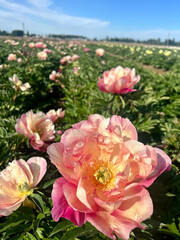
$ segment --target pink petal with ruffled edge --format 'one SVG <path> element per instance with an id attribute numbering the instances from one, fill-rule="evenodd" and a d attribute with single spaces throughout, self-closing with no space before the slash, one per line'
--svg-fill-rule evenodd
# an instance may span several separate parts
<path id="1" fill-rule="evenodd" d="M 171 160 L 167 154 L 163 151 L 161 149 L 150 147 L 152 146 L 145 146 L 147 147 L 149 151 L 152 156 L 154 155 L 154 151 L 157 155 L 157 164 L 154 169 L 154 170 L 145 180 L 141 182 L 141 186 L 142 185 L 146 187 L 149 187 L 155 180 L 159 175 L 165 171 L 169 171 L 171 168 Z"/>
<path id="2" fill-rule="evenodd" d="M 119 136 L 124 138 L 123 139 L 124 141 L 131 140 L 137 140 L 137 133 L 136 129 L 132 123 L 131 123 L 129 119 L 125 118 L 122 118 L 118 116 L 114 115 L 113 115 L 110 120 L 109 127 L 108 125 L 108 130 L 113 133 L 113 132 Z"/>
<path id="3" fill-rule="evenodd" d="M 31 170 L 33 177 L 33 182 L 31 187 L 35 187 L 41 180 L 45 174 L 47 169 L 47 163 L 45 159 L 41 157 L 34 157 L 30 158 L 27 162 Z"/>
<path id="4" fill-rule="evenodd" d="M 60 178 L 56 180 L 53 186 L 52 194 L 53 206 L 52 212 L 52 216 L 55 221 L 57 221 L 62 217 L 67 219 L 73 222 L 75 225 L 80 226 L 85 223 L 85 213 L 82 213 L 73 209 L 68 203 L 64 195 L 63 190 L 63 185 L 67 183 L 68 183 L 64 178 Z"/>
<path id="5" fill-rule="evenodd" d="M 128 240 L 131 230 L 137 227 L 144 228 L 140 223 L 142 221 L 150 217 L 153 211 L 153 207 L 151 199 L 147 190 L 143 189 L 140 185 L 126 192 L 131 195 L 126 197 L 130 198 L 121 202 L 120 207 L 111 214 L 107 211 L 100 208 L 96 213 L 88 213 L 86 216 L 87 221 L 88 221 L 100 231 L 110 238 L 115 240 L 116 238 L 113 233 L 114 231 L 118 237 L 124 240 Z"/>

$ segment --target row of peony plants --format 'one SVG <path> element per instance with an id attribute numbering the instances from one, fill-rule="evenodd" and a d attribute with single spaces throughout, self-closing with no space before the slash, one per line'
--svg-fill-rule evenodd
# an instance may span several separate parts
<path id="1" fill-rule="evenodd" d="M 86 93 L 79 99 L 78 88 L 82 90 L 81 85 L 77 85 L 79 79 L 83 78 L 83 73 L 91 72 L 90 65 L 84 67 L 73 61 L 71 56 L 66 56 L 66 60 L 60 59 L 59 75 L 49 72 L 49 79 L 52 83 L 51 87 L 60 86 L 62 93 L 62 99 L 65 103 L 67 120 L 70 111 L 67 107 L 67 103 L 72 101 L 72 107 L 76 105 L 77 99 L 81 105 L 89 106 L 86 114 L 91 111 L 88 120 L 75 122 L 75 119 L 85 119 L 80 113 L 77 117 L 74 113 L 73 127 L 66 128 L 59 142 L 53 143 L 56 139 L 54 122 L 65 115 L 62 109 L 48 111 L 45 115 L 43 112 L 34 113 L 30 110 L 18 119 L 15 127 L 17 132 L 30 139 L 30 143 L 34 149 L 49 153 L 45 157 L 55 165 L 62 176 L 55 181 L 52 191 L 52 199 L 53 203 L 52 214 L 53 219 L 58 222 L 61 217 L 68 219 L 79 227 L 87 221 L 111 239 L 116 239 L 115 235 L 122 239 L 129 239 L 130 231 L 137 227 L 145 229 L 141 222 L 150 217 L 153 212 L 152 201 L 147 189 L 163 171 L 170 170 L 171 160 L 162 150 L 145 145 L 138 141 L 136 129 L 130 121 L 114 114 L 123 108 L 124 103 L 126 107 L 131 95 L 134 90 L 133 86 L 140 80 L 140 76 L 135 76 L 135 69 L 124 68 L 119 66 L 103 73 L 103 78 L 99 77 L 99 81 L 88 77 L 86 81 L 94 81 L 89 90 L 101 91 L 108 95 L 110 106 L 107 110 L 109 115 L 114 115 L 106 118 L 99 114 L 90 115 L 98 108 L 92 109 L 92 102 L 86 102 Z M 6 216 L 10 214 L 20 206 L 22 202 L 27 206 L 27 198 L 33 194 L 33 190 L 43 177 L 46 171 L 46 160 L 40 156 L 31 158 L 27 161 L 21 160 L 15 160 L 5 169 L 1 173 L 3 186 L 2 191 L 2 204 L 6 200 L 6 204 L 2 205 L 0 214 Z M 97 69 L 102 70 L 104 53 L 101 49 L 96 51 L 97 59 L 92 58 L 97 65 Z M 90 50 L 83 47 L 84 56 L 75 58 L 90 61 Z M 16 74 L 12 79 L 16 79 L 14 90 L 17 92 L 17 86 L 22 87 L 22 82 L 18 83 Z M 64 45 L 66 51 L 72 52 L 71 48 L 75 45 L 71 42 L 71 46 Z M 26 61 L 27 70 L 33 69 L 33 65 Z M 76 66 L 82 73 L 72 71 Z M 118 109 L 114 109 L 114 101 L 117 101 Z M 18 99 L 14 97 L 12 102 L 16 103 Z M 67 121 L 66 126 L 70 125 L 71 121 Z M 88 83 L 84 82 L 85 87 L 88 87 Z M 43 153 L 35 151 L 36 155 Z M 96 90 L 98 85 L 101 90 Z M 32 80 L 31 86 L 35 85 Z M 81 52 L 81 47 L 77 46 Z M 72 97 L 67 98 L 68 94 Z M 127 98 L 124 96 L 128 93 Z"/>

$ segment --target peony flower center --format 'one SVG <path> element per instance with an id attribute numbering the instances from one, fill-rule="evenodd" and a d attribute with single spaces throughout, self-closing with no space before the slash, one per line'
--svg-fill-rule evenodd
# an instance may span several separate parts
<path id="1" fill-rule="evenodd" d="M 17 185 L 18 192 L 18 196 L 20 197 L 23 197 L 24 195 L 28 196 L 32 194 L 33 193 L 33 189 L 30 189 L 30 188 L 27 182 L 24 182 Z"/>
<path id="2" fill-rule="evenodd" d="M 39 128 L 37 131 L 38 135 L 41 137 L 43 133 L 43 130 Z"/>
<path id="3" fill-rule="evenodd" d="M 108 183 L 110 180 L 112 176 L 112 175 L 109 169 L 105 167 L 100 167 L 94 174 L 96 180 L 100 183 L 104 185 Z"/>
<path id="4" fill-rule="evenodd" d="M 29 191 L 29 187 L 27 183 L 28 182 L 24 182 L 24 183 L 18 185 L 18 187 L 17 187 L 19 192 L 21 193 L 25 193 Z"/>

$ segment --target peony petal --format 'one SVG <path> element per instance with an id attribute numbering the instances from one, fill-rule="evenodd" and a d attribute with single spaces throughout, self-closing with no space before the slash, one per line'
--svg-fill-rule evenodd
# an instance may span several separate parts
<path id="1" fill-rule="evenodd" d="M 68 203 L 64 195 L 63 188 L 64 185 L 68 183 L 64 178 L 60 178 L 56 180 L 53 186 L 52 194 L 53 206 L 52 212 L 52 216 L 55 221 L 58 221 L 60 217 L 63 217 L 73 222 L 75 225 L 80 226 L 85 223 L 85 214 L 78 211 L 75 211 Z"/>
<path id="2" fill-rule="evenodd" d="M 125 145 L 129 150 L 132 155 L 138 155 L 144 153 L 146 151 L 146 147 L 144 146 L 145 145 L 137 141 L 133 140 L 128 140 L 130 141 L 126 141 L 125 144 Z"/>
<path id="3" fill-rule="evenodd" d="M 131 140 L 137 140 L 137 133 L 136 129 L 132 123 L 126 118 L 122 118 L 118 116 L 114 115 L 113 115 L 110 120 L 110 122 L 108 128 L 111 131 L 109 132 L 114 132 L 114 128 L 115 130 L 118 126 L 119 128 L 119 133 L 115 132 L 116 133 L 119 135 L 121 134 L 121 138 L 122 137 L 124 141 Z"/>
<path id="4" fill-rule="evenodd" d="M 91 210 L 95 211 L 96 209 L 97 208 L 95 203 L 90 195 L 92 195 L 92 193 L 94 190 L 95 189 L 91 187 L 90 184 L 88 184 L 86 180 L 84 181 L 82 181 L 82 177 L 79 181 L 76 194 L 79 201 L 80 201 L 87 207 L 88 211 L 92 211 Z M 86 183 L 86 187 L 85 185 Z"/>
<path id="5" fill-rule="evenodd" d="M 20 199 L 22 200 L 18 202 L 13 205 L 2 208 L 1 207 L 0 205 L 0 215 L 5 216 L 10 216 L 8 215 L 12 214 L 12 212 L 18 209 L 24 200 L 26 198 L 22 198 L 24 199 Z"/>
<path id="6" fill-rule="evenodd" d="M 131 230 L 137 227 L 144 228 L 139 223 L 152 215 L 153 209 L 152 202 L 150 197 L 148 191 L 144 189 L 140 186 L 136 186 L 127 190 L 125 194 L 127 198 L 126 200 L 122 201 L 120 207 L 111 214 L 109 211 L 104 211 L 100 208 L 96 213 L 87 213 L 86 217 L 87 221 L 88 221 L 100 231 L 112 239 L 116 239 L 113 233 L 114 231 L 118 237 L 124 240 L 129 240 L 129 235 Z"/>
<path id="7" fill-rule="evenodd" d="M 72 182 L 74 182 L 76 177 L 73 170 L 74 170 L 71 163 L 71 159 L 69 159 L 69 162 L 63 161 L 63 157 L 64 147 L 62 143 L 53 143 L 48 147 L 47 152 L 49 154 L 51 162 L 55 165 L 61 174 L 67 179 Z"/>
<path id="8" fill-rule="evenodd" d="M 66 199 L 69 205 L 75 210 L 82 212 L 89 212 L 92 210 L 90 209 L 86 206 L 78 199 L 76 195 L 77 191 L 77 187 L 74 185 L 68 182 L 63 185 L 63 192 Z"/>
<path id="9" fill-rule="evenodd" d="M 167 154 L 165 152 L 158 148 L 153 148 L 149 146 L 146 146 L 150 153 L 152 157 L 156 154 L 157 162 L 153 172 L 143 181 L 141 183 L 143 186 L 148 187 L 152 184 L 159 175 L 165 171 L 169 171 L 171 167 L 171 160 Z"/>
<path id="10" fill-rule="evenodd" d="M 120 218 L 124 218 L 129 220 L 130 222 L 133 221 L 134 221 L 137 226 L 139 227 L 140 223 L 151 216 L 153 212 L 153 206 L 152 201 L 150 197 L 149 192 L 141 186 L 137 185 L 133 186 L 132 184 L 132 187 L 126 189 L 126 191 L 124 193 L 124 199 L 121 204 L 118 210 L 115 211 L 112 215 L 116 216 Z"/>
<path id="11" fill-rule="evenodd" d="M 45 159 L 41 157 L 34 157 L 30 158 L 27 162 L 28 163 L 31 170 L 33 176 L 33 180 L 32 187 L 35 187 L 41 180 L 45 174 L 47 169 L 47 163 Z"/>

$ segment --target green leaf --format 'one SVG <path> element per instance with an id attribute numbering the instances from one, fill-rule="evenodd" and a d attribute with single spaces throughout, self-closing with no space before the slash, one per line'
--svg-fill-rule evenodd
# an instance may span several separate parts
<path id="1" fill-rule="evenodd" d="M 45 183 L 44 184 L 42 187 L 42 189 L 45 189 L 54 184 L 54 183 L 56 179 L 53 179 Z"/>
<path id="2" fill-rule="evenodd" d="M 57 224 L 49 236 L 50 237 L 59 232 L 60 231 L 61 231 L 67 228 L 68 227 L 73 225 L 73 223 L 67 220 L 63 220 L 63 221 Z"/>
<path id="3" fill-rule="evenodd" d="M 26 234 L 27 240 L 37 240 L 32 234 L 27 232 Z"/>
<path id="4" fill-rule="evenodd" d="M 44 213 L 44 203 L 42 197 L 38 194 L 33 194 L 31 195 L 30 196 L 30 197 L 42 213 L 43 211 Z"/>
<path id="5" fill-rule="evenodd" d="M 10 228 L 20 224 L 23 222 L 24 222 L 24 220 L 20 220 L 16 222 L 7 222 L 7 221 L 2 224 L 0 224 L 0 233 L 8 229 L 10 229 Z"/>
<path id="6" fill-rule="evenodd" d="M 45 219 L 45 215 L 43 213 L 39 213 L 36 220 L 35 219 L 34 226 L 34 232 L 38 229 L 40 222 L 44 217 Z"/>
<path id="7" fill-rule="evenodd" d="M 61 240 L 73 240 L 77 237 L 84 236 L 90 236 L 88 235 L 92 233 L 92 230 L 86 230 L 82 227 L 77 227 L 72 229 L 71 229 L 64 234 L 61 238 Z"/>

